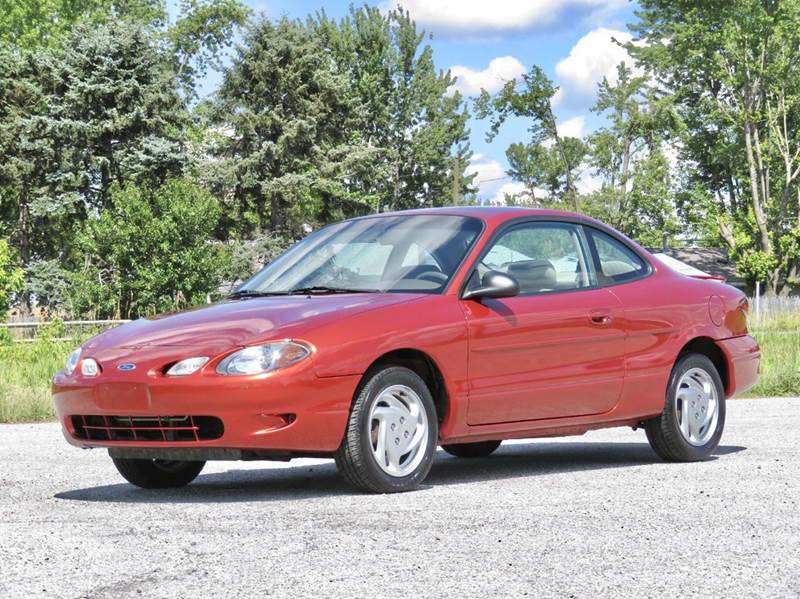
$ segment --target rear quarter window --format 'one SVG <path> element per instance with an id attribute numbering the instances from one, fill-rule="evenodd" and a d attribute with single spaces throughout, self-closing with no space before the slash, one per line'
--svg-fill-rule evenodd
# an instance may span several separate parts
<path id="1" fill-rule="evenodd" d="M 649 271 L 646 262 L 632 250 L 616 239 L 598 230 L 589 228 L 590 235 L 596 250 L 599 264 L 597 266 L 599 279 L 606 284 L 633 280 L 645 276 Z"/>

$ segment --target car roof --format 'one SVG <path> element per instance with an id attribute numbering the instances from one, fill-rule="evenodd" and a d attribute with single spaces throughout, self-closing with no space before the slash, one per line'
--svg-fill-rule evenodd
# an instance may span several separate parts
<path id="1" fill-rule="evenodd" d="M 574 212 L 546 209 L 504 206 L 452 206 L 444 207 L 414 209 L 381 213 L 380 216 L 402 216 L 434 214 L 458 216 L 478 218 L 491 224 L 495 224 L 522 217 L 534 216 L 539 217 L 551 217 L 557 219 L 576 219 L 602 225 L 599 221 L 585 215 Z"/>

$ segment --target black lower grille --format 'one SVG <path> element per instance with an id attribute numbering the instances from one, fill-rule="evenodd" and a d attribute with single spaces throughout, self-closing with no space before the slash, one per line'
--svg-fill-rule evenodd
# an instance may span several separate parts
<path id="1" fill-rule="evenodd" d="M 129 441 L 186 442 L 219 439 L 225 430 L 223 424 L 219 418 L 211 416 L 124 416 L 78 415 L 71 418 L 76 438 L 93 441 Z"/>

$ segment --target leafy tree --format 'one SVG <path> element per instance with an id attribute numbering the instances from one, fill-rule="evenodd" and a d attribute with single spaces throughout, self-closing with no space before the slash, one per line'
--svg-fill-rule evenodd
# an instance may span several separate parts
<path id="1" fill-rule="evenodd" d="M 13 264 L 8 241 L 0 239 L 0 320 L 4 320 L 6 313 L 10 306 L 14 296 L 20 292 L 24 283 L 24 275 L 22 269 Z"/>
<path id="2" fill-rule="evenodd" d="M 547 196 L 547 203 L 572 207 L 576 212 L 581 210 L 580 199 L 577 184 L 587 150 L 581 139 L 560 135 L 553 110 L 553 98 L 557 90 L 541 68 L 535 65 L 520 78 L 508 81 L 498 93 L 493 96 L 483 89 L 475 104 L 478 118 L 490 118 L 490 128 L 486 139 L 491 143 L 508 117 L 517 117 L 529 119 L 530 142 L 512 144 L 506 153 L 511 168 L 509 172 L 514 179 L 527 185 L 528 203 L 541 204 L 536 196 L 539 189 L 543 190 Z"/>
<path id="3" fill-rule="evenodd" d="M 587 199 L 587 210 L 593 215 L 603 220 L 644 244 L 652 247 L 661 245 L 664 235 L 674 235 L 678 229 L 674 213 L 674 183 L 669 162 L 664 152 L 665 137 L 672 129 L 672 112 L 669 100 L 660 100 L 647 85 L 647 78 L 643 76 L 634 77 L 631 70 L 624 63 L 619 65 L 617 82 L 612 85 L 606 77 L 599 83 L 597 100 L 593 110 L 607 118 L 607 125 L 600 128 L 588 137 L 587 142 L 590 149 L 590 164 L 601 181 L 601 188 Z"/>
<path id="4" fill-rule="evenodd" d="M 102 317 L 136 317 L 204 302 L 208 294 L 215 292 L 220 282 L 220 275 L 226 263 L 226 255 L 221 245 L 208 242 L 220 216 L 220 204 L 211 194 L 192 183 L 182 180 L 169 180 L 157 189 L 133 186 L 113 187 L 111 194 L 111 205 L 99 217 L 91 220 L 86 231 L 79 235 L 79 246 L 85 261 L 80 271 L 74 275 L 72 304 L 75 312 Z"/>
<path id="5" fill-rule="evenodd" d="M 128 20 L 142 24 L 155 24 L 163 23 L 166 17 L 165 1 L 161 0 L 6 0 L 0 13 L 0 46 L 13 46 L 22 50 L 29 50 L 44 46 L 58 46 L 74 26 L 83 23 L 93 26 L 118 20 Z"/>
<path id="6" fill-rule="evenodd" d="M 174 62 L 174 73 L 184 92 L 192 99 L 196 94 L 195 89 L 197 80 L 206 75 L 208 67 L 221 68 L 221 59 L 223 51 L 227 48 L 237 27 L 245 24 L 250 13 L 249 9 L 236 0 L 181 0 L 179 15 L 174 23 L 169 26 L 165 32 Z"/>
<path id="7" fill-rule="evenodd" d="M 779 291 L 783 280 L 794 282 L 798 276 L 798 245 L 794 240 L 800 236 L 800 89 L 800 3 L 796 0 L 737 0 L 696 3 L 685 0 L 642 0 L 633 29 L 640 42 L 629 44 L 629 51 L 657 78 L 658 86 L 671 96 L 685 132 L 681 145 L 681 158 L 691 165 L 692 178 L 686 181 L 687 192 L 691 197 L 706 196 L 700 205 L 707 207 L 706 218 L 716 221 L 718 236 L 742 262 L 744 273 L 754 279 L 766 276 L 771 291 Z"/>

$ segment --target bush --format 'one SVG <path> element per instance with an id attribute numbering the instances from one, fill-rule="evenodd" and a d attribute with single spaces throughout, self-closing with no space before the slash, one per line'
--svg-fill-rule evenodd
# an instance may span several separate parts
<path id="1" fill-rule="evenodd" d="M 82 254 L 88 257 L 83 269 L 74 275 L 71 302 L 76 313 L 102 318 L 129 318 L 177 309 L 201 303 L 218 287 L 222 273 L 230 264 L 230 257 L 221 245 L 209 241 L 220 216 L 220 205 L 209 192 L 186 180 L 171 180 L 156 190 L 132 186 L 113 189 L 112 204 L 99 218 L 91 221 L 79 240 Z"/>

